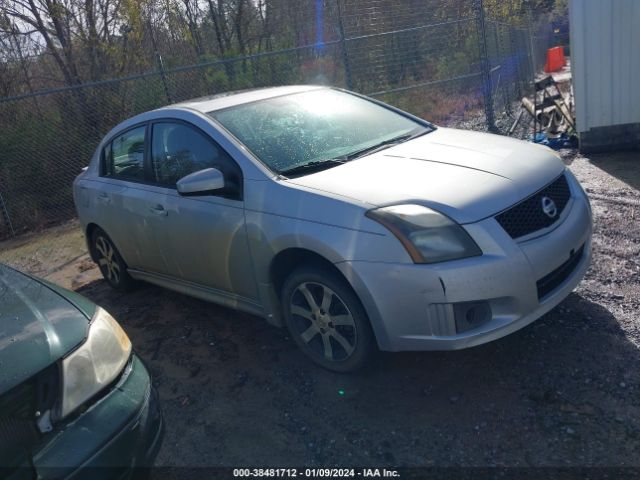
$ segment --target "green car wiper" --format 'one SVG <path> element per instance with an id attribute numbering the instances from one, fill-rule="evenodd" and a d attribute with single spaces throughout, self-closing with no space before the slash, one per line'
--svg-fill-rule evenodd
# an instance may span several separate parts
<path id="1" fill-rule="evenodd" d="M 346 162 L 346 160 L 342 159 L 326 159 L 324 160 L 319 160 L 313 161 L 292 167 L 288 169 L 279 172 L 281 175 L 288 176 L 297 174 L 302 173 L 306 173 L 312 171 L 318 171 L 330 168 Z"/>

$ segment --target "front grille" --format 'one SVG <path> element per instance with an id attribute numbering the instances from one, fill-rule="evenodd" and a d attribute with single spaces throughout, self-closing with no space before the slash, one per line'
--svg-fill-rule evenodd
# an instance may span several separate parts
<path id="1" fill-rule="evenodd" d="M 557 268 L 536 282 L 538 295 L 539 301 L 552 292 L 568 278 L 574 270 L 582 258 L 584 251 L 584 244 L 579 249 L 570 255 L 569 259 Z"/>
<path id="2" fill-rule="evenodd" d="M 35 418 L 37 395 L 36 380 L 32 379 L 15 387 L 0 397 L 0 465 L 4 468 L 13 468 L 19 466 L 27 461 L 30 449 L 37 440 L 39 436 L 36 426 Z"/>
<path id="3" fill-rule="evenodd" d="M 564 174 L 536 193 L 505 211 L 499 214 L 495 217 L 504 230 L 514 239 L 524 236 L 550 226 L 554 224 L 559 218 L 570 198 L 570 191 L 568 183 Z M 556 215 L 552 218 L 545 214 L 542 207 L 542 198 L 549 197 L 555 204 L 557 211 Z"/>

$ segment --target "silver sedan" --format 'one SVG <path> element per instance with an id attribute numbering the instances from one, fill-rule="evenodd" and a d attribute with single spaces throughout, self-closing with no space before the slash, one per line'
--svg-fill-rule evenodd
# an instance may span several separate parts
<path id="1" fill-rule="evenodd" d="M 390 106 L 350 92 L 324 87 L 297 86 L 264 89 L 189 101 L 141 114 L 118 125 L 100 143 L 88 167 L 74 182 L 74 198 L 92 255 L 107 281 L 117 289 L 129 289 L 138 279 L 264 317 L 271 324 L 287 327 L 298 346 L 311 360 L 334 371 L 351 371 L 363 366 L 378 349 L 390 351 L 461 349 L 497 339 L 531 323 L 562 301 L 582 278 L 590 262 L 592 222 L 589 201 L 576 179 L 551 149 L 504 137 L 438 127 Z"/>

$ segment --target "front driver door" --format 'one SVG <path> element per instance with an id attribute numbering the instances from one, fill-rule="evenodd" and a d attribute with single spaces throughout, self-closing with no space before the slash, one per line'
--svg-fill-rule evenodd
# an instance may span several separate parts
<path id="1" fill-rule="evenodd" d="M 154 237 L 161 247 L 163 273 L 178 279 L 252 299 L 257 299 L 257 289 L 253 274 L 245 228 L 244 204 L 242 198 L 242 173 L 240 168 L 230 156 L 212 139 L 196 127 L 185 122 L 171 120 L 152 123 L 151 152 L 151 171 L 158 193 L 151 202 L 159 211 L 151 217 Z M 186 175 L 210 167 L 220 169 L 224 175 L 226 187 L 224 191 L 198 196 L 182 197 L 177 192 L 175 182 Z"/>

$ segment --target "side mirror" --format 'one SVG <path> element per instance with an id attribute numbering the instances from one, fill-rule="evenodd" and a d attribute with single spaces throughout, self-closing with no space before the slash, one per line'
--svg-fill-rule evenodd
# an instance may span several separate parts
<path id="1" fill-rule="evenodd" d="M 178 193 L 181 195 L 187 196 L 204 195 L 224 188 L 225 184 L 224 177 L 221 171 L 215 168 L 207 168 L 190 174 L 180 179 L 176 184 Z"/>

